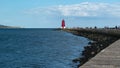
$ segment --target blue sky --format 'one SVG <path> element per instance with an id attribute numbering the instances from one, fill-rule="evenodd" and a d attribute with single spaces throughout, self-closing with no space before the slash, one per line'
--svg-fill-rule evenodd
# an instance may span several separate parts
<path id="1" fill-rule="evenodd" d="M 62 18 L 63 19 L 65 19 L 67 28 L 68 27 L 87 27 L 96 26 L 100 27 L 109 26 L 114 26 L 116 25 L 120 26 L 120 0 L 0 0 L 0 24 L 11 26 L 17 26 L 29 28 L 56 28 L 60 27 Z"/>

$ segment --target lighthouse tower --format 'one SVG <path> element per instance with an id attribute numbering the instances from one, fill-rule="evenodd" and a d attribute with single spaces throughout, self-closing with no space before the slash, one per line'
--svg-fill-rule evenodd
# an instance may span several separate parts
<path id="1" fill-rule="evenodd" d="M 65 27 L 65 23 L 64 18 L 61 23 L 61 28 L 64 29 Z"/>

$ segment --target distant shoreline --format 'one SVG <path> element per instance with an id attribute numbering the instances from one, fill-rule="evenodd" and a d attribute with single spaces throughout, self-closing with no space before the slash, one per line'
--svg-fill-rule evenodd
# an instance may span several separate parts
<path id="1" fill-rule="evenodd" d="M 14 26 L 10 26 L 0 25 L 0 29 L 3 29 L 8 28 L 6 29 L 11 28 L 22 28 L 20 27 Z"/>
<path id="2" fill-rule="evenodd" d="M 82 36 L 87 38 L 93 40 L 93 42 L 89 42 L 88 44 L 89 45 L 84 47 L 84 51 L 82 51 L 82 56 L 84 57 L 79 57 L 75 59 L 73 59 L 73 62 L 79 62 L 81 63 L 77 66 L 80 67 L 81 66 L 97 54 L 102 50 L 107 47 L 111 44 L 116 41 L 120 38 L 120 29 L 63 29 L 64 31 L 69 32 L 75 35 Z"/>

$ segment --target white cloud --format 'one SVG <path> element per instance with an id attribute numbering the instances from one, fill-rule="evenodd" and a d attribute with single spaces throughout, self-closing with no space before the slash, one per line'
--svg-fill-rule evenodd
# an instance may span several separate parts
<path id="1" fill-rule="evenodd" d="M 116 4 L 116 3 L 111 4 L 113 3 L 97 3 L 83 2 L 84 3 L 69 5 L 64 5 L 54 6 L 42 8 L 34 8 L 30 10 L 26 11 L 26 13 L 33 14 L 38 14 L 36 15 L 45 14 L 57 15 L 68 16 L 120 16 L 120 3 Z"/>

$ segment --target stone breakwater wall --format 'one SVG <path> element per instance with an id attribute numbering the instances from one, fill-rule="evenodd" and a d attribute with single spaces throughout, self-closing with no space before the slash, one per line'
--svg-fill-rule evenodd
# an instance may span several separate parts
<path id="1" fill-rule="evenodd" d="M 120 38 L 120 30 L 114 29 L 65 29 L 63 30 L 71 33 L 72 33 L 76 35 L 85 37 L 92 40 L 92 41 L 88 43 L 88 46 L 85 46 L 83 51 L 82 52 L 82 57 L 80 57 L 73 59 L 73 62 L 77 62 L 75 63 L 79 62 L 80 64 L 77 66 L 80 67 L 81 66 L 93 57 L 100 52 L 111 44 Z"/>

